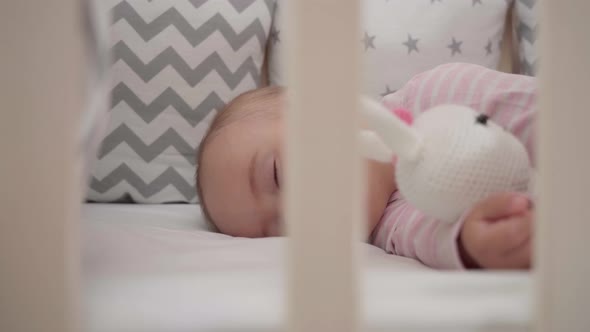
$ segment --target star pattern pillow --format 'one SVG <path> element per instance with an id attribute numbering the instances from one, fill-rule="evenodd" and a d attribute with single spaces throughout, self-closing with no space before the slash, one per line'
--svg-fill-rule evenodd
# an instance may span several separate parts
<path id="1" fill-rule="evenodd" d="M 395 91 L 413 76 L 441 64 L 451 62 L 465 62 L 477 64 L 496 69 L 500 60 L 500 46 L 504 32 L 505 22 L 511 1 L 503 0 L 363 0 L 361 4 L 363 13 L 362 34 L 359 45 L 364 56 L 365 93 L 377 98 Z M 281 85 L 285 83 L 282 67 L 282 48 L 281 38 L 283 7 L 279 0 L 277 17 L 273 28 L 271 48 L 271 60 L 269 72 L 271 83 Z"/>
<path id="2" fill-rule="evenodd" d="M 110 122 L 93 172 L 88 194 L 89 201 L 112 202 L 164 203 L 171 202 L 198 202 L 195 187 L 195 151 L 216 112 L 237 95 L 260 86 L 262 82 L 262 68 L 275 5 L 275 0 L 179 0 L 157 1 L 135 0 L 104 0 L 103 4 L 113 17 L 110 27 L 110 48 L 112 52 Z"/>

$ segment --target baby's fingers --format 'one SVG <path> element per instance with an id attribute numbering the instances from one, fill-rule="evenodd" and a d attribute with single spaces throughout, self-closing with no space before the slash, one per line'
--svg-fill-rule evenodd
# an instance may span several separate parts
<path id="1" fill-rule="evenodd" d="M 515 217 L 499 221 L 491 225 L 493 230 L 490 235 L 494 237 L 493 242 L 497 243 L 498 254 L 505 268 L 526 268 L 530 266 L 531 258 L 532 222 L 533 218 L 531 213 L 529 212 L 520 217 Z"/>
<path id="2" fill-rule="evenodd" d="M 532 242 L 530 238 L 520 246 L 509 251 L 505 255 L 505 260 L 507 264 L 507 268 L 514 269 L 527 269 L 531 267 L 531 260 L 532 254 L 531 250 Z"/>
<path id="3" fill-rule="evenodd" d="M 497 221 L 517 215 L 527 211 L 529 206 L 529 201 L 527 197 L 521 193 L 509 192 L 494 195 L 483 201 L 479 205 L 477 210 L 480 214 L 480 218 L 490 221 Z"/>
<path id="4" fill-rule="evenodd" d="M 499 221 L 492 225 L 496 230 L 496 236 L 501 237 L 500 241 L 505 249 L 505 254 L 525 243 L 531 236 L 532 220 L 531 213 L 527 212 L 521 217 L 514 217 Z"/>

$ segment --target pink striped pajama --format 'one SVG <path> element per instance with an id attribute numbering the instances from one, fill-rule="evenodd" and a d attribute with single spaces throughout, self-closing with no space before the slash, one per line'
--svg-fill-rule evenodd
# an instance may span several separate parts
<path id="1" fill-rule="evenodd" d="M 469 106 L 478 111 L 489 115 L 492 120 L 514 134 L 525 146 L 532 161 L 534 161 L 533 132 L 533 120 L 536 104 L 536 86 L 535 79 L 527 76 L 508 74 L 488 69 L 477 65 L 460 63 L 442 65 L 414 77 L 401 89 L 384 97 L 383 102 L 389 109 L 405 108 L 417 114 L 437 105 L 451 103 Z M 389 253 L 417 259 L 427 265 L 435 268 L 450 269 L 464 268 L 458 253 L 457 240 L 462 224 L 462 220 L 454 224 L 441 223 L 425 216 L 406 202 L 397 191 L 391 197 L 380 221 L 371 234 L 370 242 Z"/>

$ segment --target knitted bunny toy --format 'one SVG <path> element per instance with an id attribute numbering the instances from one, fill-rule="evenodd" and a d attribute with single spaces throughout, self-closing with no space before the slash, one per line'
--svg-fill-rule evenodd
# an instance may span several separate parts
<path id="1" fill-rule="evenodd" d="M 360 132 L 361 147 L 366 157 L 383 162 L 391 162 L 395 155 L 396 163 L 395 177 L 401 194 L 413 205 L 427 215 L 451 223 L 457 220 L 476 203 L 495 193 L 507 191 L 527 191 L 531 173 L 531 168 L 526 150 L 522 144 L 510 133 L 491 121 L 486 115 L 480 114 L 468 107 L 456 105 L 437 106 L 421 114 L 413 121 L 411 113 L 405 110 L 396 110 L 392 113 L 379 103 L 366 98 L 361 101 L 363 116 L 369 129 Z"/>

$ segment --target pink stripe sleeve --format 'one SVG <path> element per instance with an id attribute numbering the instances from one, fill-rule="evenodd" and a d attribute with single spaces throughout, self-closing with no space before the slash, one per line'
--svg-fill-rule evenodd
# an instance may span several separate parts
<path id="1" fill-rule="evenodd" d="M 495 71 L 478 65 L 461 63 L 442 65 L 415 77 L 394 97 L 398 100 L 403 101 L 403 105 L 399 106 L 408 108 L 415 114 L 423 112 L 434 106 L 451 103 L 465 105 L 490 116 L 493 121 L 513 133 L 526 147 L 533 166 L 535 156 L 533 139 L 535 135 L 533 118 L 536 110 L 536 82 L 534 78 L 527 76 L 511 74 Z"/>
<path id="2" fill-rule="evenodd" d="M 392 197 L 392 201 L 388 206 L 379 224 L 375 229 L 372 235 L 372 243 L 377 246 L 392 254 L 416 259 L 431 267 L 445 269 L 460 269 L 464 268 L 459 255 L 456 243 L 462 224 L 461 220 L 454 224 L 442 223 L 427 217 L 411 206 L 396 193 Z"/>
<path id="3" fill-rule="evenodd" d="M 534 166 L 534 128 L 533 121 L 536 109 L 536 86 L 534 78 L 498 72 L 474 64 L 445 64 L 415 77 L 396 93 L 384 97 L 383 103 L 391 109 L 402 107 L 406 108 L 417 114 L 437 105 L 451 103 L 469 106 L 480 112 L 488 114 L 493 121 L 513 133 L 525 145 Z M 450 225 L 428 218 L 412 207 L 396 191 L 391 199 L 378 226 L 373 231 L 371 242 L 390 253 L 417 259 L 429 266 L 437 268 L 463 268 L 457 247 L 457 240 L 463 221 Z"/>

